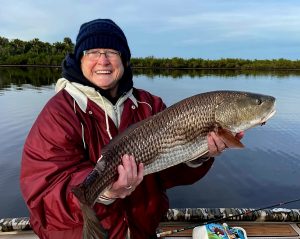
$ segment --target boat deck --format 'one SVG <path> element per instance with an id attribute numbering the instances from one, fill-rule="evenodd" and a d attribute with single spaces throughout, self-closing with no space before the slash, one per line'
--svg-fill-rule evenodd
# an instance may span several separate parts
<path id="1" fill-rule="evenodd" d="M 175 230 L 179 230 L 180 232 L 171 234 L 161 234 L 166 236 L 160 238 L 175 239 L 192 238 L 192 229 L 180 230 L 183 228 L 192 228 L 200 224 L 217 222 L 221 223 L 225 222 L 230 226 L 242 227 L 246 231 L 248 238 L 259 239 L 300 239 L 300 209 L 292 209 L 278 208 L 263 210 L 256 210 L 244 208 L 184 208 L 182 209 L 170 209 L 158 228 L 159 233 Z M 14 218 L 0 219 L 0 239 L 36 239 L 38 238 L 31 229 L 29 219 L 30 218 L 24 217 L 22 218 Z"/>
<path id="2" fill-rule="evenodd" d="M 238 226 L 243 228 L 246 230 L 248 238 L 259 239 L 300 239 L 300 223 L 276 222 L 228 222 L 228 226 Z M 39 239 L 33 232 L 34 231 L 28 230 L 30 231 L 20 231 L 4 232 L 0 233 L 0 239 Z M 183 222 L 164 222 L 160 224 L 159 231 L 167 231 L 195 225 L 195 223 Z M 192 228 L 178 233 L 169 235 L 162 238 L 171 239 L 192 239 Z"/>
<path id="3" fill-rule="evenodd" d="M 230 226 L 235 226 L 244 228 L 247 233 L 248 238 L 270 239 L 274 239 L 278 238 L 283 239 L 296 239 L 300 238 L 300 223 L 276 222 L 226 222 Z M 167 231 L 186 227 L 196 225 L 196 224 L 184 222 L 167 222 L 165 223 L 161 223 L 159 229 L 162 231 Z M 165 238 L 171 239 L 188 238 L 192 238 L 192 229 L 191 229 L 169 235 Z"/>

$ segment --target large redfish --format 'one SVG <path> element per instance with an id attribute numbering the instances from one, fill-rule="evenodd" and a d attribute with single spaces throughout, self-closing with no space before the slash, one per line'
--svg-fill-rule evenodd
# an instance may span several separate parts
<path id="1" fill-rule="evenodd" d="M 117 167 L 121 162 L 121 157 L 125 154 L 133 154 L 138 165 L 141 161 L 145 166 L 145 175 L 163 170 L 169 167 L 198 158 L 208 152 L 207 135 L 209 132 L 213 131 L 226 142 L 227 146 L 232 147 L 242 148 L 243 144 L 234 137 L 235 133 L 246 130 L 257 125 L 262 125 L 275 114 L 275 97 L 247 92 L 233 91 L 216 91 L 196 95 L 185 99 L 169 107 L 163 111 L 138 123 L 133 125 L 116 137 L 103 149 L 101 159 L 97 163 L 95 167 L 82 183 L 78 186 L 73 188 L 73 192 L 79 200 L 82 208 L 84 221 L 83 234 L 83 238 L 104 238 L 104 233 L 95 215 L 91 213 L 92 208 L 96 200 L 101 192 L 112 184 L 117 179 Z"/>

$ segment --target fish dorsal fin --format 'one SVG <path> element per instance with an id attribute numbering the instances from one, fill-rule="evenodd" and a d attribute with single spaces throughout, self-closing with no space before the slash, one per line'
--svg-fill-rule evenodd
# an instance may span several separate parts
<path id="1" fill-rule="evenodd" d="M 217 132 L 215 133 L 223 140 L 227 147 L 232 148 L 244 148 L 244 146 L 240 141 L 240 140 L 235 137 L 230 131 L 223 128 L 218 128 Z"/>

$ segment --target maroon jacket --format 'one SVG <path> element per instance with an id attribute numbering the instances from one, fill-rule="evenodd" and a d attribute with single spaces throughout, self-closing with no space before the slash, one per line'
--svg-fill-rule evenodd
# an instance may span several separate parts
<path id="1" fill-rule="evenodd" d="M 88 174 L 94 167 L 104 145 L 109 144 L 109 138 L 106 131 L 104 111 L 92 101 L 88 100 L 86 113 L 82 111 L 65 90 L 61 90 L 46 105 L 38 117 L 29 134 L 24 147 L 21 169 L 21 190 L 30 212 L 30 222 L 36 234 L 41 238 L 81 238 L 82 224 L 82 216 L 78 201 L 71 191 L 72 187 L 81 183 Z M 108 206 L 97 202 L 94 207 L 103 227 L 107 230 L 110 238 L 118 239 L 124 238 L 129 226 L 131 237 L 145 239 L 154 234 L 159 223 L 169 206 L 166 189 L 179 185 L 194 183 L 206 174 L 214 160 L 210 160 L 197 168 L 191 168 L 184 164 L 176 166 L 158 173 L 147 175 L 132 194 L 124 199 L 118 199 Z M 139 103 L 138 107 L 132 107 L 133 103 L 129 98 L 125 101 L 119 130 L 109 118 L 109 126 L 112 137 L 125 130 L 128 126 L 163 110 L 165 106 L 161 99 L 145 91 L 134 89 L 136 100 L 146 102 L 152 106 L 152 112 L 148 105 Z M 83 131 L 85 142 L 81 138 Z"/>

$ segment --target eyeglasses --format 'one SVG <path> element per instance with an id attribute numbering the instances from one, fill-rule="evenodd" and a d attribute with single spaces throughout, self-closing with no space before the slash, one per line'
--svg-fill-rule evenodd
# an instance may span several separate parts
<path id="1" fill-rule="evenodd" d="M 84 52 L 83 50 L 83 55 L 88 57 L 87 58 L 91 61 L 98 61 L 101 56 L 101 54 L 104 54 L 105 57 L 110 60 L 114 60 L 118 58 L 118 56 L 121 56 L 121 53 L 117 51 L 109 50 L 102 51 L 98 50 L 85 50 Z"/>

